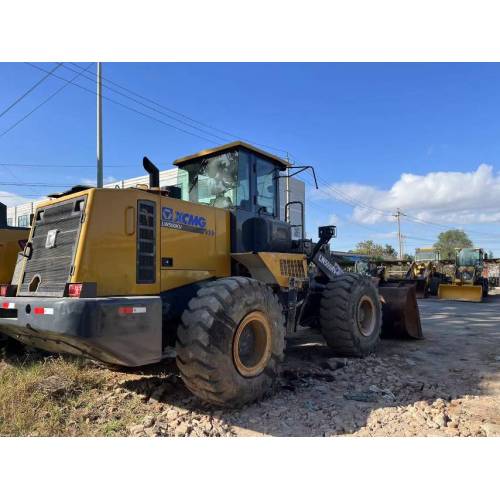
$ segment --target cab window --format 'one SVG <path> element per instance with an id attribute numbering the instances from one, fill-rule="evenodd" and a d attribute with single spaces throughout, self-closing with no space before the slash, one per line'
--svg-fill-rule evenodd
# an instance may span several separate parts
<path id="1" fill-rule="evenodd" d="M 238 178 L 239 180 L 237 188 L 237 206 L 244 210 L 251 211 L 250 179 L 250 170 L 251 160 L 249 154 L 241 150 L 239 153 Z"/>
<path id="2" fill-rule="evenodd" d="M 276 183 L 274 178 L 276 174 L 274 165 L 271 162 L 257 157 L 256 161 L 257 207 L 261 212 L 275 217 L 276 195 Z"/>

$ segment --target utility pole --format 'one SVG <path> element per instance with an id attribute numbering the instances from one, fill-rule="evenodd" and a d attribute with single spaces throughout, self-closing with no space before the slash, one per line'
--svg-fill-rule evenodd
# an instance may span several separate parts
<path id="1" fill-rule="evenodd" d="M 290 171 L 288 167 L 287 166 L 285 181 L 285 221 L 290 223 L 291 221 L 291 217 L 289 211 L 288 203 L 290 202 Z M 290 165 L 290 159 L 288 153 L 286 155 L 286 160 L 289 165 Z"/>
<path id="2" fill-rule="evenodd" d="M 400 220 L 401 216 L 405 216 L 405 214 L 401 212 L 399 208 L 398 208 L 396 212 L 396 214 L 392 215 L 397 219 L 398 229 L 398 233 L 399 253 L 399 259 L 401 260 L 403 257 L 403 244 L 401 230 Z"/>
<path id="3" fill-rule="evenodd" d="M 101 69 L 101 64 L 99 61 L 97 64 L 97 187 L 102 189 L 103 185 L 103 151 L 102 128 L 102 92 Z"/>

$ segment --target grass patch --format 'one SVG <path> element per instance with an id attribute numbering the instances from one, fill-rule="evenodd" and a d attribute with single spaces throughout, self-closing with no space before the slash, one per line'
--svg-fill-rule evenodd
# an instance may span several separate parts
<path id="1" fill-rule="evenodd" d="M 88 362 L 77 358 L 54 357 L 43 360 L 31 360 L 27 357 L 8 363 L 4 363 L 0 372 L 0 436 L 45 436 L 88 435 L 92 433 L 87 421 L 80 414 L 79 409 L 88 405 L 90 396 L 101 388 L 104 381 L 103 371 L 95 368 L 89 368 Z"/>

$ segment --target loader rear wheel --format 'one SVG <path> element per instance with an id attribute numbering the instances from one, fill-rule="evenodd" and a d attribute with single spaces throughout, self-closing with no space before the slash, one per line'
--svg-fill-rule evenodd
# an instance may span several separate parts
<path id="1" fill-rule="evenodd" d="M 322 294 L 320 306 L 320 322 L 321 332 L 327 343 L 338 355 L 362 357 L 374 352 L 380 338 L 382 318 L 380 299 L 376 288 L 371 279 L 357 274 L 347 273 L 329 282 Z"/>
<path id="2" fill-rule="evenodd" d="M 221 406 L 239 406 L 259 399 L 271 390 L 279 370 L 279 365 L 283 358 L 285 329 L 283 311 L 277 297 L 268 286 L 251 278 L 241 277 L 231 277 L 214 281 L 201 288 L 189 304 L 182 316 L 182 322 L 178 329 L 176 346 L 178 367 L 183 380 L 190 391 L 203 400 Z"/>

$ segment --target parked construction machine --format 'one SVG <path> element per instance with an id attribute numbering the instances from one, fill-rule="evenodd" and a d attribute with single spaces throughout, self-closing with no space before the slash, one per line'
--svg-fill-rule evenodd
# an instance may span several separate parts
<path id="1" fill-rule="evenodd" d="M 13 272 L 20 253 L 23 249 L 29 237 L 29 228 L 24 228 L 12 227 L 7 224 L 7 208 L 5 204 L 0 203 L 0 295 L 6 295 L 11 287 L 11 280 L 13 276 Z M 6 337 L 1 332 L 0 327 L 0 345 L 5 343 Z"/>
<path id="2" fill-rule="evenodd" d="M 433 248 L 417 248 L 415 252 L 415 257 L 413 261 L 403 260 L 384 260 L 379 263 L 379 267 L 383 269 L 383 276 L 380 278 L 389 283 L 403 283 L 415 285 L 417 298 L 426 298 L 430 295 L 437 295 L 439 284 L 444 283 L 449 281 L 440 267 L 440 259 L 439 252 Z"/>
<path id="3" fill-rule="evenodd" d="M 487 255 L 482 248 L 465 248 L 457 250 L 453 278 L 450 284 L 441 283 L 439 286 L 438 295 L 439 299 L 479 302 L 488 295 L 489 286 L 487 278 L 483 277 L 483 271 L 484 261 Z"/>
<path id="4" fill-rule="evenodd" d="M 415 251 L 415 259 L 411 264 L 405 279 L 412 280 L 416 283 L 417 297 L 421 298 L 425 298 L 429 295 L 435 296 L 438 294 L 439 284 L 447 282 L 447 277 L 439 268 L 440 256 L 439 252 L 433 248 L 417 248 Z"/>
<path id="5" fill-rule="evenodd" d="M 25 245 L 28 240 L 30 231 L 29 228 L 8 226 L 7 221 L 7 208 L 4 203 L 0 203 L 0 287 L 4 287 L 10 284 L 15 266 L 17 261 L 18 255 L 23 250 Z"/>
<path id="6" fill-rule="evenodd" d="M 340 355 L 363 356 L 373 353 L 379 340 L 384 313 L 384 327 L 395 333 L 421 337 L 420 320 L 413 287 L 378 289 L 371 278 L 343 272 L 328 251 L 328 243 L 336 231 L 334 226 L 320 227 L 317 243 L 306 239 L 292 240 L 290 223 L 279 219 L 279 179 L 291 173 L 287 162 L 241 141 L 178 159 L 174 163 L 188 180 L 182 190 L 166 191 L 159 187 L 159 171 L 146 157 L 142 162 L 150 177 L 149 188 L 107 189 L 76 187 L 38 206 L 14 293 L 3 298 L 0 326 L 15 338 L 39 348 L 85 355 L 103 363 L 131 367 L 159 362 L 175 347 L 179 371 L 187 387 L 198 397 L 218 405 L 233 406 L 253 401 L 271 389 L 283 358 L 285 335 L 304 327 L 318 328 L 331 348 Z"/>

